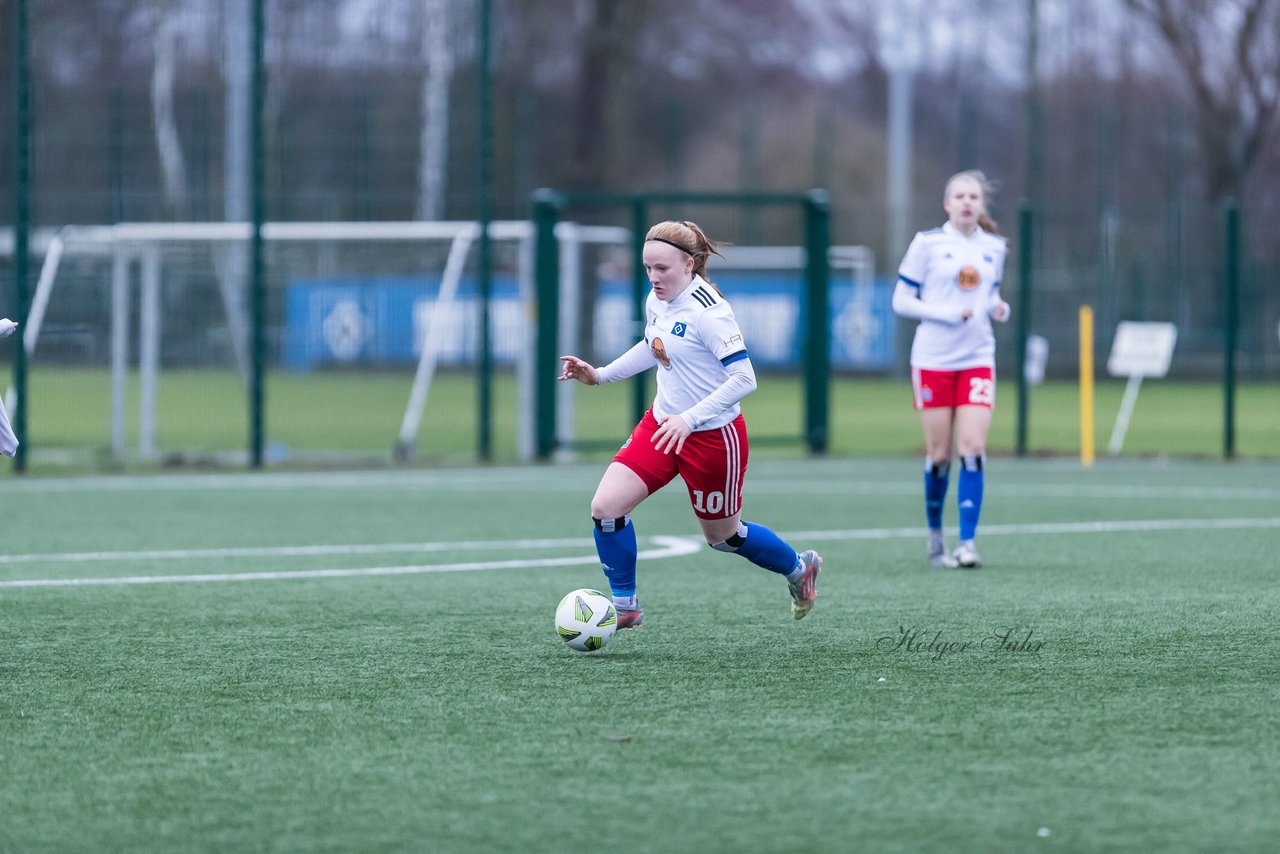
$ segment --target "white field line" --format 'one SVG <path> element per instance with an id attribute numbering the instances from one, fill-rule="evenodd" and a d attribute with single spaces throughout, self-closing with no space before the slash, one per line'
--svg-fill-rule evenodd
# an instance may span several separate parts
<path id="1" fill-rule="evenodd" d="M 489 551 L 589 547 L 590 540 L 579 538 L 497 541 L 428 542 L 354 545 L 333 545 L 219 548 L 171 550 L 57 553 L 0 555 L 0 565 L 45 562 L 87 562 L 136 560 L 172 560 L 212 558 L 286 557 L 367 554 L 423 553 L 485 550 Z"/>
<path id="2" fill-rule="evenodd" d="M 95 586 L 404 575 L 487 570 L 590 565 L 599 562 L 595 553 L 581 556 L 397 566 L 342 568 L 335 569 L 172 575 L 43 579 L 20 579 L 0 581 L 0 588 Z M 589 540 L 577 539 L 522 540 L 482 543 L 474 541 L 407 544 L 246 548 L 21 555 L 7 556 L 3 563 L 35 562 L 132 560 L 366 554 L 414 551 L 437 551 L 589 547 Z M 1144 520 L 986 525 L 981 528 L 982 536 L 1107 533 L 1280 528 L 1280 518 Z M 877 529 L 782 532 L 785 538 L 792 541 L 831 541 L 912 538 L 923 535 L 919 527 Z M 660 547 L 641 552 L 639 557 L 648 560 L 692 555 L 704 548 L 699 537 L 653 536 L 651 540 Z"/>
<path id="3" fill-rule="evenodd" d="M 982 524 L 979 530 L 981 536 L 1023 535 L 1032 534 L 1070 534 L 1202 530 L 1280 528 L 1280 518 L 1237 518 L 1230 519 L 1117 520 L 1113 521 L 1018 524 Z M 840 531 L 814 531 L 788 532 L 786 538 L 796 540 L 840 540 L 885 539 L 923 536 L 922 528 L 893 528 Z M 957 534 L 957 529 L 953 526 L 948 532 L 953 536 Z"/>
<path id="4" fill-rule="evenodd" d="M 407 575 L 501 569 L 517 569 L 597 564 L 599 559 L 595 554 L 584 556 L 425 565 L 346 568 L 317 570 L 273 571 L 184 575 L 46 579 L 26 579 L 0 582 L 0 587 L 45 587 L 130 585 L 238 581 L 249 581 Z M 656 559 L 684 556 L 698 552 L 702 544 L 688 538 L 655 536 L 651 538 L 660 548 L 640 552 L 641 559 Z"/>

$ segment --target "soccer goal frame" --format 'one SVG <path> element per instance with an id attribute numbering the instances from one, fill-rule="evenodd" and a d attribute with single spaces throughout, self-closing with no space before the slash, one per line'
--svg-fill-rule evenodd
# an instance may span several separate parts
<path id="1" fill-rule="evenodd" d="M 249 386 L 246 346 L 252 335 L 245 285 L 251 223 L 125 223 L 91 226 L 66 226 L 40 234 L 44 257 L 27 318 L 21 331 L 24 353 L 34 356 L 62 266 L 70 259 L 94 255 L 109 267 L 110 452 L 114 459 L 153 461 L 161 456 L 157 441 L 157 392 L 161 370 L 162 293 L 165 280 L 164 246 L 180 243 L 208 247 L 219 280 L 226 323 L 237 351 L 241 380 Z M 399 431 L 386 439 L 396 461 L 413 459 L 431 386 L 441 355 L 442 327 L 452 312 L 468 259 L 477 251 L 481 226 L 475 221 L 410 221 L 406 222 L 268 222 L 263 225 L 263 242 L 366 243 L 433 241 L 448 247 L 439 290 L 428 316 Z M 526 220 L 489 222 L 489 240 L 514 245 L 518 260 L 519 298 L 529 325 L 519 331 L 522 354 L 517 360 L 517 456 L 525 461 L 535 458 L 535 404 L 533 224 Z M 554 229 L 565 276 L 576 277 L 583 248 L 592 244 L 627 245 L 628 229 L 562 222 Z M 129 414 L 127 408 L 131 345 L 136 340 L 139 387 L 137 448 L 127 448 Z"/>
<path id="2" fill-rule="evenodd" d="M 744 208 L 789 207 L 798 211 L 803 219 L 804 245 L 804 344 L 802 354 L 804 377 L 804 440 L 811 454 L 822 454 L 827 450 L 829 433 L 830 329 L 830 212 L 827 193 L 821 189 L 800 193 L 736 192 L 664 192 L 629 194 L 598 192 L 564 192 L 543 188 L 533 194 L 535 239 L 535 274 L 538 314 L 534 351 L 535 355 L 536 455 L 548 459 L 561 447 L 557 432 L 559 403 L 556 387 L 560 352 L 561 296 L 558 290 L 562 277 L 557 230 L 563 210 L 570 208 L 629 208 L 631 217 L 632 293 L 633 320 L 642 323 L 648 285 L 641 260 L 644 236 L 650 224 L 650 208 L 657 205 L 708 205 Z M 634 383 L 633 407 L 638 421 L 650 402 L 643 382 Z"/>

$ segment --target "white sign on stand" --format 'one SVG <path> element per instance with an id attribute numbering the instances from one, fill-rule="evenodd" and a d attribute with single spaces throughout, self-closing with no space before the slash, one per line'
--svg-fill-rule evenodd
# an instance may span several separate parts
<path id="1" fill-rule="evenodd" d="M 1143 377 L 1164 377 L 1168 372 L 1177 337 L 1177 330 L 1175 324 L 1160 322 L 1133 322 L 1126 321 L 1118 324 L 1107 366 L 1111 376 L 1128 376 L 1128 381 L 1109 444 L 1108 452 L 1113 455 L 1120 453 Z"/>

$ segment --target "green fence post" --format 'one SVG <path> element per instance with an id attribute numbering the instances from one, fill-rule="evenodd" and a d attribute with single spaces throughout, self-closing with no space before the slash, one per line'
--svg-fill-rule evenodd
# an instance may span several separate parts
<path id="1" fill-rule="evenodd" d="M 632 308 L 633 332 L 630 338 L 637 341 L 643 335 L 645 323 L 645 307 L 649 286 L 643 263 L 644 240 L 648 230 L 648 205 L 642 197 L 635 197 L 632 201 L 632 232 L 633 266 Z M 637 423 L 642 419 L 649 406 L 650 401 L 647 382 L 648 371 L 642 371 L 635 376 L 632 383 L 633 411 L 633 421 Z"/>
<path id="2" fill-rule="evenodd" d="M 14 458 L 14 471 L 25 472 L 29 439 L 27 429 L 27 378 L 24 339 L 24 331 L 29 309 L 28 270 L 29 258 L 29 212 L 30 192 L 29 173 L 30 119 L 27 12 L 25 0 L 15 0 L 13 8 L 13 62 L 15 106 L 14 187 L 15 212 L 13 254 L 15 314 L 19 321 L 14 359 L 15 412 L 12 426 L 20 442 Z"/>
<path id="3" fill-rule="evenodd" d="M 811 454 L 824 454 L 828 448 L 829 427 L 830 339 L 829 249 L 830 239 L 830 210 L 826 191 L 810 190 L 805 199 L 806 297 L 808 318 L 804 354 L 806 385 L 806 436 Z"/>
<path id="4" fill-rule="evenodd" d="M 1030 204 L 1024 203 L 1019 209 L 1019 303 L 1017 307 L 1018 324 L 1017 329 L 1017 383 L 1016 456 L 1026 456 L 1028 452 L 1028 419 L 1030 390 L 1025 371 L 1027 341 L 1029 334 L 1032 304 L 1033 214 Z"/>
<path id="5" fill-rule="evenodd" d="M 480 308 L 480 332 L 478 366 L 478 416 L 477 455 L 481 461 L 492 460 L 492 381 L 493 367 L 490 314 L 492 297 L 492 248 L 490 240 L 492 177 L 491 19 L 489 0 L 479 0 L 477 8 L 478 102 L 479 127 L 478 133 L 477 217 L 479 228 L 477 279 Z"/>
<path id="6" fill-rule="evenodd" d="M 1235 199 L 1228 201 L 1225 212 L 1226 261 L 1225 270 L 1224 340 L 1224 369 L 1223 388 L 1224 410 L 1224 456 L 1229 459 L 1235 457 L 1235 419 L 1236 357 L 1238 329 L 1240 241 L 1240 210 Z"/>
<path id="7" fill-rule="evenodd" d="M 264 383 L 266 348 L 266 276 L 263 234 L 265 218 L 265 143 L 264 139 L 265 81 L 265 37 L 264 0 L 253 0 L 251 5 L 252 23 L 251 89 L 252 93 L 250 155 L 252 224 L 251 228 L 250 293 L 251 329 L 250 424 L 250 462 L 254 469 L 262 468 L 264 461 L 265 427 L 265 392 Z"/>
<path id="8" fill-rule="evenodd" d="M 559 295 L 559 267 L 558 246 L 555 233 L 561 199 L 550 189 L 539 189 L 533 195 L 533 215 L 535 230 L 535 280 L 536 324 L 534 380 L 535 392 L 536 456 L 544 460 L 550 457 L 556 445 L 556 382 L 558 361 Z"/>

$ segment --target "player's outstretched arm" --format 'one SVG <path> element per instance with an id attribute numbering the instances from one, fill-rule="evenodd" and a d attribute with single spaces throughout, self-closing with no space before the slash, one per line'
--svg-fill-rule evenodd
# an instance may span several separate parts
<path id="1" fill-rule="evenodd" d="M 562 374 L 558 377 L 559 381 L 577 380 L 587 385 L 597 385 L 600 379 L 598 370 L 587 362 L 575 356 L 569 355 L 560 356 L 563 365 Z"/>

